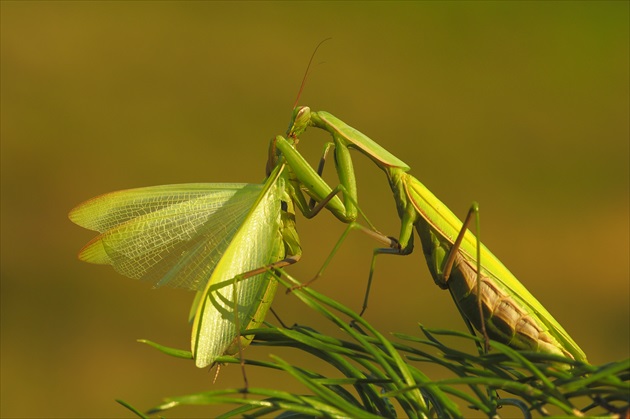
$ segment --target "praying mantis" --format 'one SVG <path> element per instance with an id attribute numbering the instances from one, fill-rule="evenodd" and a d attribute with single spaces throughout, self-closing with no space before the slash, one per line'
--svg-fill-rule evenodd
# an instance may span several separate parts
<path id="1" fill-rule="evenodd" d="M 487 346 L 489 337 L 521 350 L 531 350 L 559 355 L 580 361 L 586 362 L 586 355 L 565 330 L 544 307 L 488 249 L 468 229 L 471 220 L 476 217 L 477 231 L 479 224 L 479 211 L 477 203 L 473 203 L 463 223 L 427 188 L 417 179 L 409 174 L 410 167 L 370 138 L 327 112 L 316 112 L 305 106 L 295 106 L 287 135 L 288 140 L 278 142 L 278 146 L 283 151 L 299 138 L 309 126 L 327 131 L 332 137 L 332 143 L 327 144 L 318 173 L 323 172 L 323 163 L 330 146 L 334 146 L 335 164 L 348 214 L 354 212 L 353 207 L 356 203 L 356 184 L 349 149 L 355 149 L 370 158 L 386 175 L 393 194 L 401 224 L 398 240 L 399 247 L 376 249 L 373 258 L 364 305 L 365 311 L 377 254 L 385 253 L 405 255 L 413 251 L 413 226 L 418 233 L 429 270 L 435 282 L 440 288 L 449 290 L 455 303 L 466 322 L 482 333 Z"/>
<path id="2" fill-rule="evenodd" d="M 295 223 L 295 206 L 309 219 L 325 207 L 343 222 L 353 222 L 353 216 L 347 214 L 343 203 L 291 144 L 280 154 L 275 139 L 270 142 L 266 181 L 262 184 L 238 184 L 204 183 L 158 186 L 125 190 L 102 195 L 82 203 L 70 212 L 69 219 L 80 226 L 100 233 L 79 252 L 79 259 L 91 263 L 112 265 L 116 271 L 131 278 L 147 280 L 157 287 L 164 285 L 197 291 L 191 310 L 193 328 L 191 341 L 192 353 L 199 368 L 213 365 L 218 356 L 233 355 L 249 344 L 253 336 L 241 337 L 242 331 L 260 326 L 271 304 L 277 285 L 273 270 L 297 262 L 302 254 Z M 321 203 L 318 207 L 309 206 L 302 190 Z M 391 240 L 384 238 L 386 245 Z"/>

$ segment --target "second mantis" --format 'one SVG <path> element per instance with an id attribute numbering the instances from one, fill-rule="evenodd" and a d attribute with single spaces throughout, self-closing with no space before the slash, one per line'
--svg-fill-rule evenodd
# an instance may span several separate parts
<path id="1" fill-rule="evenodd" d="M 305 106 L 296 106 L 286 136 L 294 143 L 308 127 L 315 127 L 329 132 L 333 139 L 335 162 L 341 186 L 337 189 L 343 192 L 347 213 L 354 214 L 353 209 L 357 202 L 356 185 L 349 149 L 355 149 L 370 158 L 386 175 L 393 193 L 401 223 L 401 228 L 398 240 L 401 248 L 375 249 L 375 256 L 381 253 L 398 254 L 409 254 L 413 249 L 413 226 L 417 229 L 429 270 L 436 284 L 443 289 L 448 289 L 464 319 L 482 334 L 518 349 L 550 353 L 586 362 L 586 355 L 566 331 L 545 308 L 487 248 L 467 228 L 474 217 L 480 223 L 477 203 L 472 205 L 464 222 L 460 221 L 457 216 L 417 179 L 409 174 L 409 166 L 367 136 L 327 112 L 316 112 Z M 283 153 L 291 147 L 291 142 L 280 138 L 276 144 Z M 368 286 L 368 295 L 373 272 L 374 263 L 373 259 Z"/>

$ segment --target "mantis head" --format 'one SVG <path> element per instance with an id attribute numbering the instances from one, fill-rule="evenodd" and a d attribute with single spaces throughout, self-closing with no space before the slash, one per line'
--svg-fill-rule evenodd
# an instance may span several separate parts
<path id="1" fill-rule="evenodd" d="M 311 118 L 311 111 L 309 107 L 305 106 L 298 106 L 294 108 L 292 118 L 287 131 L 287 137 L 292 138 L 296 138 L 302 134 L 310 124 Z"/>

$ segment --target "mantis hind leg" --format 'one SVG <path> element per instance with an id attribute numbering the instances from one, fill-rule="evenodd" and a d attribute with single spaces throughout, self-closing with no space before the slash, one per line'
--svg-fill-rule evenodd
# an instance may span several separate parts
<path id="1" fill-rule="evenodd" d="M 489 337 L 484 319 L 481 292 L 481 251 L 479 206 L 477 202 L 473 202 L 468 212 L 456 239 L 448 254 L 444 267 L 443 276 L 444 281 L 448 286 L 448 280 L 466 232 L 474 216 L 475 220 L 476 256 L 476 284 L 477 306 L 480 323 L 480 329 L 483 339 L 483 346 L 476 340 L 476 344 L 480 354 L 488 353 L 489 349 Z M 461 316 L 464 320 L 471 334 L 476 335 L 473 325 L 458 304 L 456 304 Z M 488 388 L 487 391 L 495 410 L 498 405 L 499 396 L 495 390 Z M 449 291 L 455 302 L 455 299 L 450 286 Z M 517 404 L 509 402 L 505 404 L 512 404 L 523 409 Z"/>
<path id="2" fill-rule="evenodd" d="M 445 283 L 447 284 L 464 237 L 466 232 L 474 217 L 475 218 L 476 242 L 476 276 L 476 289 L 481 331 L 484 341 L 484 352 L 488 352 L 489 348 L 489 338 L 484 320 L 481 293 L 481 251 L 479 206 L 477 202 L 473 202 L 465 218 L 460 231 L 447 256 L 442 275 Z M 465 315 L 460 311 L 469 329 L 474 333 L 474 329 Z"/>

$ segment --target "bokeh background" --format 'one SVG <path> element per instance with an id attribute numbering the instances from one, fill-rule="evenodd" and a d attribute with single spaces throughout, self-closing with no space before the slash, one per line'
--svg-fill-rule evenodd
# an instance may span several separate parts
<path id="1" fill-rule="evenodd" d="M 461 217 L 474 199 L 481 203 L 483 240 L 558 319 L 596 364 L 629 356 L 629 63 L 628 2 L 423 2 L 419 3 L 245 2 L 1 2 L 2 278 L 1 417 L 121 417 L 130 415 L 113 401 L 120 397 L 145 410 L 167 396 L 242 385 L 239 369 L 226 366 L 213 385 L 214 373 L 196 369 L 191 362 L 170 358 L 135 342 L 139 337 L 182 348 L 189 348 L 188 310 L 193 294 L 181 290 L 159 289 L 119 276 L 110 268 L 79 263 L 75 253 L 94 235 L 68 222 L 67 213 L 74 205 L 94 195 L 123 188 L 183 182 L 258 182 L 263 179 L 268 140 L 285 130 L 305 67 L 317 42 L 332 37 L 320 50 L 300 102 L 336 115 L 361 130 L 408 163 L 419 178 Z M 448 295 L 433 284 L 419 251 L 408 257 L 384 257 L 380 259 L 367 318 L 383 332 L 418 333 L 417 324 L 466 330 Z M 315 289 L 359 310 L 374 244 L 358 233 L 350 238 Z M 355 159 L 362 206 L 381 231 L 398 236 L 399 222 L 384 175 L 358 153 Z M 316 272 L 344 227 L 328 213 L 311 221 L 298 219 L 304 251 L 303 261 L 289 271 L 304 281 Z M 294 297 L 279 293 L 273 305 L 286 322 L 328 328 Z M 325 135 L 309 133 L 299 147 L 313 165 L 318 161 Z M 278 380 L 249 368 L 251 385 L 295 389 L 295 383 Z M 175 416 L 211 416 L 215 410 L 192 408 L 171 412 Z M 250 347 L 246 355 L 266 360 L 269 350 Z M 291 352 L 273 352 L 299 362 Z"/>

